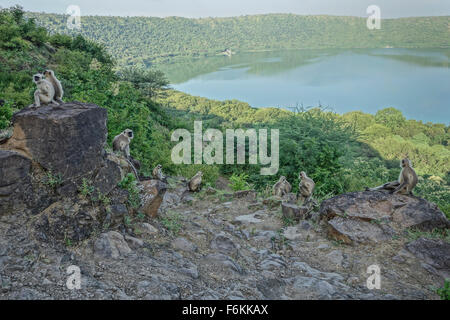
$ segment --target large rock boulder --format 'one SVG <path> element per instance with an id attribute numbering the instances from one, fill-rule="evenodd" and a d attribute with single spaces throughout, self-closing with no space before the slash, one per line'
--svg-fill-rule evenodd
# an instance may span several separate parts
<path id="1" fill-rule="evenodd" d="M 343 241 L 347 243 L 360 243 L 385 241 L 391 239 L 393 235 L 408 228 L 415 228 L 424 231 L 430 231 L 434 229 L 441 229 L 450 227 L 450 223 L 436 205 L 418 197 L 369 191 L 345 194 L 323 201 L 320 210 L 321 217 L 326 220 L 329 228 L 329 234 L 331 238 Z"/>
<path id="2" fill-rule="evenodd" d="M 104 150 L 107 136 L 107 114 L 106 109 L 90 104 L 71 102 L 59 106 L 51 105 L 37 108 L 29 107 L 15 113 L 12 120 L 13 124 L 13 134 L 6 142 L 0 145 L 1 158 L 0 171 L 0 207 L 6 212 L 20 208 L 27 208 L 35 215 L 60 198 L 75 196 L 84 178 L 95 188 L 96 192 L 107 194 L 113 190 L 122 177 L 121 169 L 115 162 L 108 159 Z M 46 183 L 49 176 L 59 177 L 60 182 L 49 187 Z"/>
<path id="3" fill-rule="evenodd" d="M 107 110 L 92 104 L 86 104 L 73 102 L 63 104 L 59 106 L 45 106 L 34 109 L 26 108 L 14 114 L 12 121 L 14 126 L 13 135 L 2 148 L 16 151 L 38 163 L 44 168 L 62 176 L 66 179 L 79 176 L 97 169 L 99 164 L 103 162 L 104 151 L 107 135 Z"/>

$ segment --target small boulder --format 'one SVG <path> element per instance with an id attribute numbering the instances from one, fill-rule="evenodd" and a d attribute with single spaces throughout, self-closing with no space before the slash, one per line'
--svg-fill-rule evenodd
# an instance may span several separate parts
<path id="1" fill-rule="evenodd" d="M 128 254 L 132 252 L 130 248 L 124 238 L 121 234 L 115 231 L 109 231 L 109 232 L 101 234 L 95 242 L 94 245 L 94 253 L 99 256 L 106 258 L 111 258 L 115 259 Z"/>
<path id="2" fill-rule="evenodd" d="M 245 225 L 252 224 L 257 224 L 263 222 L 263 221 L 258 213 L 259 212 L 256 212 L 252 214 L 238 216 L 234 218 L 234 222 L 237 224 L 241 224 Z"/>
<path id="3" fill-rule="evenodd" d="M 288 193 L 284 195 L 282 199 L 283 199 L 283 203 L 284 202 L 292 204 L 296 204 L 297 202 L 297 195 L 294 193 Z"/>
<path id="4" fill-rule="evenodd" d="M 340 217 L 336 217 L 329 221 L 328 222 L 328 236 L 332 239 L 339 241 L 342 241 L 347 244 L 362 243 L 377 243 L 390 240 L 394 234 L 394 230 L 386 225 L 378 225 L 378 224 L 356 219 L 347 219 Z"/>
<path id="5" fill-rule="evenodd" d="M 210 248 L 217 251 L 218 252 L 226 254 L 230 254 L 232 255 L 237 254 L 239 248 L 237 244 L 229 237 L 223 234 L 219 234 L 211 241 Z"/>
<path id="6" fill-rule="evenodd" d="M 338 250 L 333 250 L 325 256 L 329 261 L 329 262 L 335 266 L 342 267 L 342 264 L 344 260 L 344 257 L 342 252 Z"/>
<path id="7" fill-rule="evenodd" d="M 109 194 L 117 185 L 123 178 L 119 166 L 111 160 L 106 159 L 105 161 L 101 163 L 98 173 L 95 176 L 93 180 L 93 185 L 99 193 L 105 194 Z"/>
<path id="8" fill-rule="evenodd" d="M 143 246 L 144 245 L 144 241 L 141 239 L 137 238 L 127 235 L 126 234 L 124 238 L 130 246 L 131 248 L 136 249 L 137 249 Z"/>
<path id="9" fill-rule="evenodd" d="M 145 235 L 154 235 L 158 233 L 158 229 L 151 225 L 152 224 L 146 223 L 142 223 L 140 229 L 141 233 Z"/>
<path id="10" fill-rule="evenodd" d="M 178 250 L 188 252 L 193 252 L 198 250 L 197 246 L 185 238 L 183 237 L 177 237 L 172 243 L 172 247 L 176 250 Z"/>
<path id="11" fill-rule="evenodd" d="M 302 238 L 302 234 L 299 232 L 298 228 L 294 226 L 291 226 L 286 228 L 283 234 L 283 236 L 287 239 L 292 241 L 297 240 Z"/>
<path id="12" fill-rule="evenodd" d="M 236 191 L 233 196 L 237 199 L 245 199 L 249 201 L 255 201 L 257 197 L 257 192 L 254 190 L 243 190 L 239 191 Z"/>
<path id="13" fill-rule="evenodd" d="M 263 200 L 263 204 L 266 205 L 271 208 L 279 207 L 281 205 L 282 201 L 279 197 L 272 196 Z"/>
<path id="14" fill-rule="evenodd" d="M 306 207 L 300 207 L 294 204 L 284 202 L 281 204 L 283 217 L 287 218 L 285 219 L 290 219 L 297 220 L 305 218 L 307 216 L 309 209 Z"/>
<path id="15" fill-rule="evenodd" d="M 126 206 L 123 204 L 114 204 L 116 205 L 111 205 L 109 208 L 109 210 L 111 218 L 111 223 L 114 224 L 119 224 L 123 222 L 124 217 L 128 214 L 128 210 Z"/>

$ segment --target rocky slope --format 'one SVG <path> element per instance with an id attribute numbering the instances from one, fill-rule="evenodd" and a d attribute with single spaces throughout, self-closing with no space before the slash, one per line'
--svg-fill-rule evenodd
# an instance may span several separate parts
<path id="1" fill-rule="evenodd" d="M 444 278 L 450 275 L 450 244 L 442 239 L 410 238 L 413 229 L 419 236 L 448 229 L 450 223 L 435 206 L 419 198 L 375 192 L 363 192 L 344 195 L 324 201 L 319 212 L 296 219 L 285 219 L 279 199 L 261 199 L 253 190 L 233 193 L 228 190 L 207 188 L 196 194 L 188 193 L 184 177 L 170 177 L 167 182 L 148 180 L 140 185 L 142 204 L 139 210 L 130 205 L 128 192 L 116 186 L 129 170 L 121 157 L 104 151 L 106 139 L 106 113 L 96 106 L 72 103 L 57 107 L 50 106 L 35 110 L 27 109 L 15 116 L 13 137 L 0 147 L 0 298 L 5 299 L 339 299 L 438 299 L 432 288 L 442 286 Z M 375 264 L 381 268 L 381 289 L 369 290 L 366 285 L 368 267 Z M 73 265 L 81 269 L 81 289 L 69 290 L 66 285 L 68 267 Z M 295 204 L 289 204 L 291 212 L 302 212 Z M 83 192 L 88 180 L 91 193 Z M 107 196 L 110 201 L 100 201 L 100 195 Z M 55 175 L 61 177 L 55 182 L 48 179 Z"/>

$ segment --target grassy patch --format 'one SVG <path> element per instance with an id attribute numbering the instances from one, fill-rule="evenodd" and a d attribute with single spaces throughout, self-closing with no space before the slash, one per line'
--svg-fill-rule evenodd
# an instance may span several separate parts
<path id="1" fill-rule="evenodd" d="M 428 232 L 422 231 L 415 229 L 409 229 L 405 232 L 407 232 L 407 238 L 410 240 L 416 240 L 420 238 L 435 239 L 441 239 L 445 241 L 450 242 L 450 231 L 449 229 L 441 230 L 437 229 L 433 229 L 433 230 Z"/>
<path id="2" fill-rule="evenodd" d="M 182 227 L 181 216 L 179 213 L 169 211 L 169 212 L 162 216 L 160 220 L 162 224 L 171 234 L 176 235 L 178 234 Z"/>

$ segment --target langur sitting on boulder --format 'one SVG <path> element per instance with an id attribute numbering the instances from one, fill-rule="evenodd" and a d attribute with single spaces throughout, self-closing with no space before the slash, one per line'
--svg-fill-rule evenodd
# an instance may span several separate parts
<path id="1" fill-rule="evenodd" d="M 371 191 L 380 191 L 385 190 L 390 192 L 394 194 L 398 193 L 406 195 L 413 195 L 412 192 L 418 181 L 417 175 L 415 171 L 412 167 L 411 161 L 407 158 L 403 158 L 400 163 L 400 167 L 402 168 L 399 177 L 397 181 L 390 182 L 375 188 L 366 188 L 366 190 Z"/>

